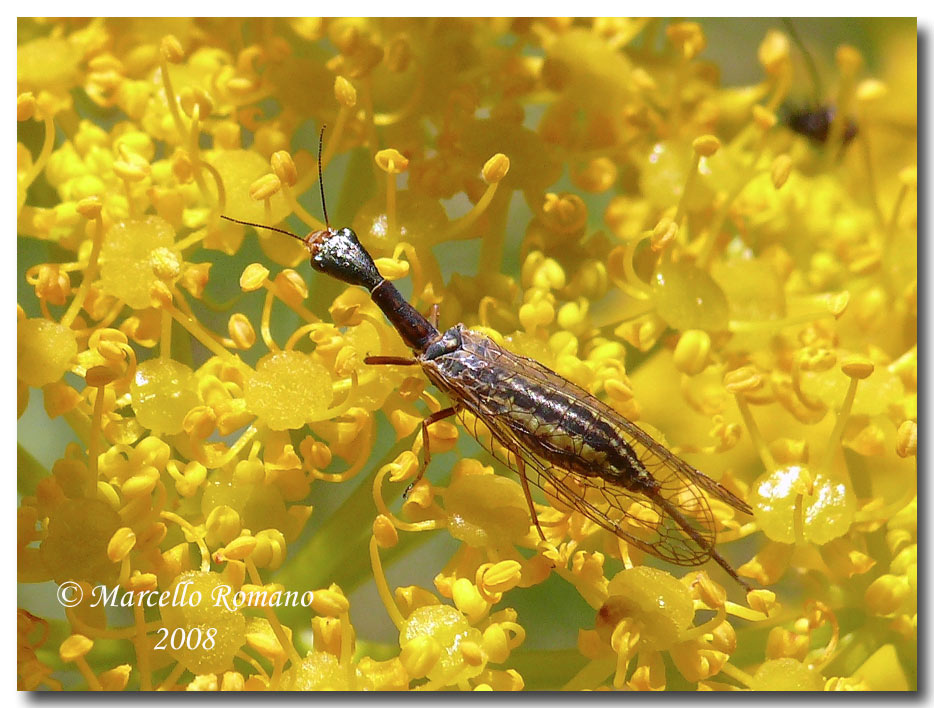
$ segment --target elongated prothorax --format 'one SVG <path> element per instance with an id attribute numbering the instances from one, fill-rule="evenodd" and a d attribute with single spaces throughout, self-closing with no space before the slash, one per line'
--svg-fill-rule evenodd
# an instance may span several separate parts
<path id="1" fill-rule="evenodd" d="M 423 353 L 429 344 L 437 339 L 440 335 L 437 329 L 413 307 L 409 304 L 395 286 L 381 276 L 374 262 L 353 231 L 347 227 L 337 230 L 329 229 L 311 233 L 305 241 L 311 255 L 311 266 L 317 270 L 347 283 L 364 287 L 370 292 L 372 300 L 377 304 L 411 349 L 418 353 Z"/>

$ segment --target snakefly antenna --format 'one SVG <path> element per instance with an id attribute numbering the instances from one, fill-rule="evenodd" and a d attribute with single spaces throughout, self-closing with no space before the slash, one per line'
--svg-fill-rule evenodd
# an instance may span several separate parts
<path id="1" fill-rule="evenodd" d="M 315 231 L 305 237 L 299 236 L 287 230 L 272 226 L 236 219 L 222 214 L 219 218 L 235 223 L 256 228 L 260 228 L 280 233 L 301 241 L 307 248 L 312 237 L 323 233 L 319 231 Z M 323 178 L 322 156 L 323 140 L 326 125 L 322 125 L 319 135 L 318 157 L 318 173 L 322 206 L 325 223 L 325 228 L 324 232 L 331 233 L 326 206 Z"/>
<path id="2" fill-rule="evenodd" d="M 251 226 L 255 228 L 260 228 L 281 233 L 296 239 L 304 243 L 305 239 L 287 230 L 262 224 L 237 219 L 221 214 L 220 218 L 231 222 L 247 226 Z"/>
<path id="3" fill-rule="evenodd" d="M 323 136 L 326 128 L 326 124 L 321 127 L 319 134 L 318 161 L 318 173 L 323 216 L 324 216 L 326 230 L 330 231 L 330 225 L 326 205 L 325 192 L 323 178 L 322 153 L 323 149 Z"/>

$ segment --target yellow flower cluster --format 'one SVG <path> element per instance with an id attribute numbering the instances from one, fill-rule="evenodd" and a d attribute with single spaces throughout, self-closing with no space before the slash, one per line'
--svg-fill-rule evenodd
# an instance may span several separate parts
<path id="1" fill-rule="evenodd" d="M 793 690 L 911 689 L 917 685 L 917 257 L 915 63 L 912 34 L 893 39 L 892 65 L 871 79 L 856 48 L 843 46 L 827 69 L 829 122 L 823 135 L 796 135 L 782 120 L 784 105 L 807 85 L 790 36 L 774 29 L 760 39 L 756 84 L 723 88 L 701 24 L 647 20 L 178 20 L 20 20 L 17 106 L 19 507 L 18 512 L 18 683 L 21 688 L 248 690 L 606 689 Z M 714 502 L 721 550 L 757 588 L 745 596 L 724 572 L 663 566 L 554 499 L 534 500 L 548 541 L 539 541 L 521 486 L 449 422 L 427 429 L 433 464 L 402 501 L 424 458 L 420 421 L 443 406 L 411 368 L 367 366 L 366 355 L 407 356 L 409 351 L 364 291 L 311 274 L 296 240 L 221 220 L 221 215 L 297 231 L 317 228 L 317 127 L 329 124 L 321 157 L 335 226 L 351 225 L 389 280 L 399 280 L 419 310 L 440 304 L 443 324 L 464 323 L 602 397 L 751 504 L 752 518 Z M 95 603 L 103 587 L 118 609 Z M 208 603 L 228 590 L 239 602 Z"/>

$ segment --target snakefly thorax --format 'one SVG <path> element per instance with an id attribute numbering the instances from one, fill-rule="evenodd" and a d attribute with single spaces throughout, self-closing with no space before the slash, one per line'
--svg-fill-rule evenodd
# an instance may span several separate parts
<path id="1" fill-rule="evenodd" d="M 422 363 L 433 361 L 452 355 L 456 355 L 462 346 L 462 337 L 463 325 L 455 325 L 440 335 L 436 340 L 431 343 L 419 358 Z"/>

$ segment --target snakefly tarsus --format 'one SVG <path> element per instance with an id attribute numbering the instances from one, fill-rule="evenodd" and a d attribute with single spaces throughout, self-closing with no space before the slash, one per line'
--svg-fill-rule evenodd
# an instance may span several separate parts
<path id="1" fill-rule="evenodd" d="M 441 332 L 437 325 L 437 307 L 427 319 L 405 299 L 393 284 L 381 276 L 372 259 L 351 229 L 326 227 L 302 237 L 276 228 L 306 244 L 312 268 L 349 284 L 364 287 L 413 353 L 412 358 L 377 356 L 364 359 L 370 365 L 419 365 L 429 380 L 450 398 L 451 406 L 430 414 L 421 425 L 426 458 L 418 476 L 422 476 L 429 461 L 428 429 L 433 423 L 455 415 L 488 451 L 518 474 L 536 528 L 545 540 L 532 499 L 531 487 L 537 487 L 553 500 L 580 513 L 635 548 L 678 565 L 695 566 L 712 559 L 748 590 L 731 565 L 716 551 L 716 521 L 706 494 L 744 514 L 753 513 L 748 504 L 683 460 L 601 400 L 537 362 L 509 352 L 489 338 L 460 324 Z"/>

